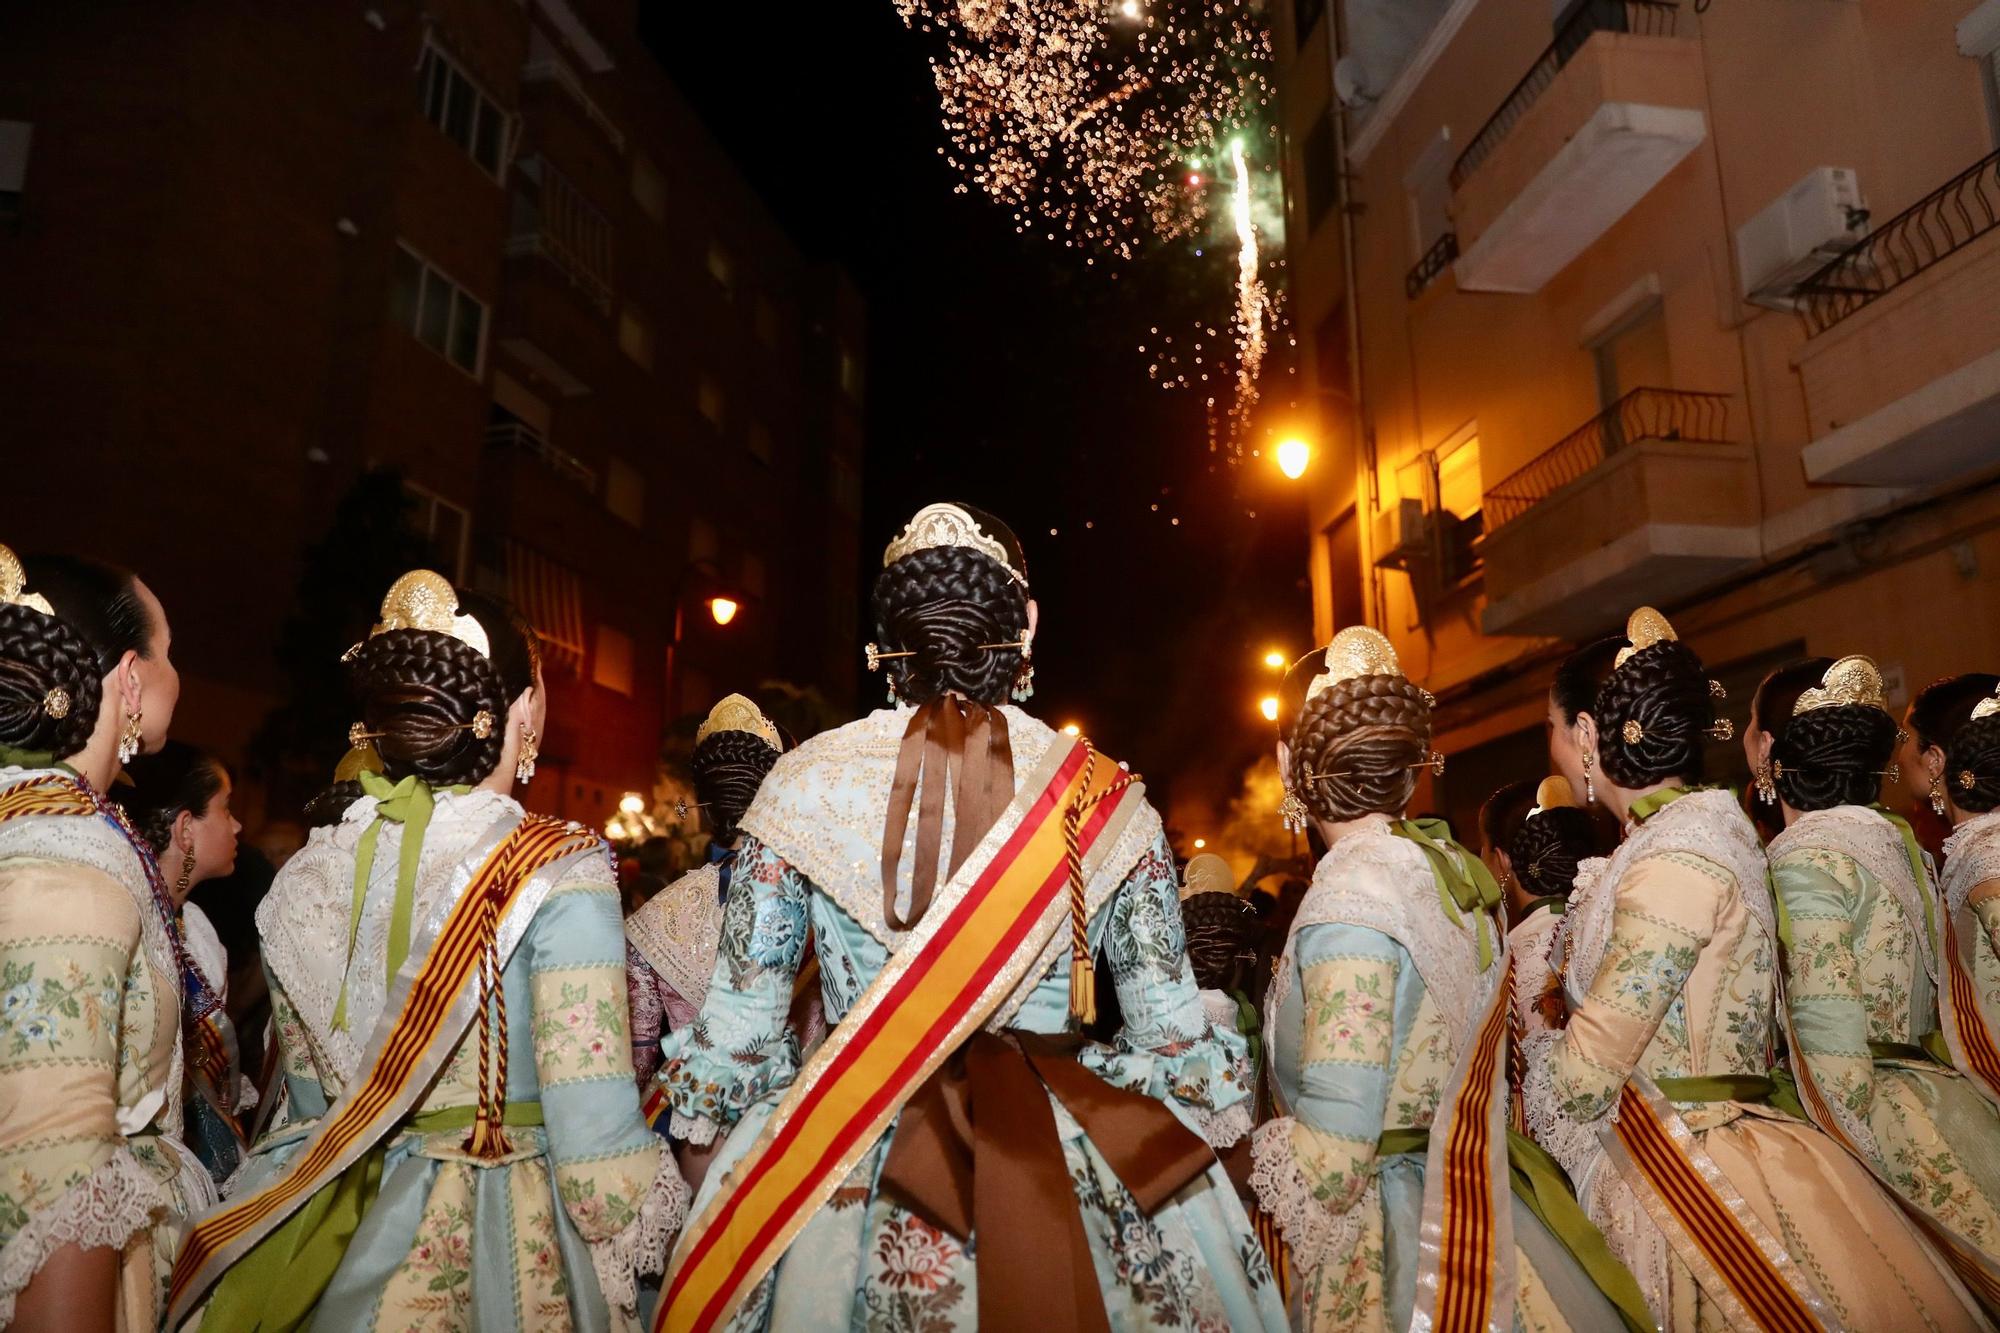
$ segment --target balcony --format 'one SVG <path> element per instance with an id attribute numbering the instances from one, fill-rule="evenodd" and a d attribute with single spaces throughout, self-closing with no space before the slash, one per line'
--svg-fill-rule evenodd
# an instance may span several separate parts
<path id="1" fill-rule="evenodd" d="M 1598 0 L 1577 12 L 1462 152 L 1450 174 L 1462 253 L 1454 265 L 1459 289 L 1522 293 L 1537 292 L 1624 216 L 1706 138 L 1704 81 L 1699 43 L 1675 36 L 1679 6 L 1666 0 Z"/>
<path id="2" fill-rule="evenodd" d="M 485 435 L 488 448 L 512 451 L 535 459 L 556 476 L 592 495 L 597 491 L 598 479 L 595 470 L 581 459 L 553 445 L 531 427 L 519 420 L 490 425 Z"/>
<path id="3" fill-rule="evenodd" d="M 1489 599 L 1481 621 L 1485 633 L 1580 638 L 1615 624 L 1634 604 L 1672 602 L 1756 561 L 1762 552 L 1753 449 L 1728 440 L 1728 396 L 1659 389 L 1637 389 L 1486 492 L 1482 507 L 1489 530 L 1484 542 L 1485 584 Z"/>
<path id="4" fill-rule="evenodd" d="M 508 256 L 538 256 L 549 261 L 600 314 L 610 316 L 612 300 L 613 229 L 608 217 L 585 197 L 566 176 L 543 159 L 532 157 L 521 160 L 516 174 L 511 233 L 505 247 Z"/>
<path id="5" fill-rule="evenodd" d="M 1446 231 L 1406 275 L 1406 297 L 1413 301 L 1448 269 L 1459 254 L 1457 234 Z"/>
<path id="6" fill-rule="evenodd" d="M 622 157 L 625 150 L 625 136 L 612 119 L 586 91 L 581 77 L 570 64 L 561 57 L 539 29 L 531 29 L 528 61 L 521 72 L 524 84 L 550 84 L 564 92 L 579 112 L 607 139 Z"/>
<path id="7" fill-rule="evenodd" d="M 2000 187 L 2000 152 L 1980 160 L 1851 247 L 1795 289 L 1810 339 L 1794 359 L 1803 380 L 1814 439 L 1802 452 L 1806 477 L 1814 481 L 1936 490 L 2000 466 L 2000 282 Z"/>

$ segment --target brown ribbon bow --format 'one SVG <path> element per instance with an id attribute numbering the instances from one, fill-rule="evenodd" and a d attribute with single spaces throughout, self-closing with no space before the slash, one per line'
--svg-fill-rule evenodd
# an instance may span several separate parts
<path id="1" fill-rule="evenodd" d="M 952 876 L 1007 807 L 1014 794 L 1013 766 L 1006 717 L 997 709 L 949 692 L 918 707 L 908 725 L 899 752 L 884 831 L 882 870 L 885 920 L 894 931 L 909 931 L 923 918 L 937 886 L 945 796 L 949 787 L 954 799 L 953 845 L 945 876 Z M 897 872 L 912 805 L 918 805 L 916 842 L 909 919 L 902 919 L 897 910 Z"/>
<path id="2" fill-rule="evenodd" d="M 1150 1215 L 1215 1162 L 1207 1142 L 1184 1126 L 1162 1101 L 1108 1084 L 1077 1061 L 1081 1037 L 979 1031 L 964 1043 L 905 1104 L 881 1177 L 881 1187 L 894 1201 L 963 1241 L 977 1234 L 978 1322 L 983 1329 L 1035 1328 L 1050 1333 L 1108 1333 L 1109 1322 L 1049 1097 L 1050 1093 L 1069 1111 L 1143 1211 Z"/>

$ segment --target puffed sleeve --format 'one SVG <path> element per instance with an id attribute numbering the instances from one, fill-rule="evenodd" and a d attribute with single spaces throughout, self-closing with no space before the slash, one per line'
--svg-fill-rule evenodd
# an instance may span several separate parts
<path id="1" fill-rule="evenodd" d="M 124 887 L 100 872 L 53 861 L 16 861 L 0 872 L 0 1328 L 11 1321 L 15 1299 L 55 1251 L 67 1245 L 118 1250 L 175 1203 L 168 1186 L 136 1159 L 125 1137 L 147 1127 L 158 1109 L 145 1103 L 121 1115 L 117 1090 L 121 1011 L 127 979 L 144 966 L 137 904 Z"/>
<path id="2" fill-rule="evenodd" d="M 807 938 L 808 882 L 777 853 L 749 835 L 740 848 L 726 899 L 718 958 L 703 1007 L 693 1022 L 670 1033 L 663 1042 L 659 1079 L 671 1106 L 670 1131 L 674 1138 L 698 1144 L 709 1143 L 770 1091 L 789 1085 L 799 1066 L 798 1042 L 788 1025 L 794 978 L 802 962 Z"/>
<path id="3" fill-rule="evenodd" d="M 1294 942 L 1296 981 L 1303 1011 L 1303 1036 L 1298 1063 L 1301 1088 L 1286 1114 L 1259 1127 L 1254 1138 L 1251 1184 L 1265 1210 L 1279 1223 L 1300 1267 L 1342 1266 L 1361 1229 L 1359 1212 L 1374 1176 L 1377 1142 L 1383 1128 L 1392 1073 L 1395 983 L 1409 959 L 1399 944 L 1381 932 L 1346 924 L 1322 924 L 1302 928 Z"/>
<path id="4" fill-rule="evenodd" d="M 1784 952 L 1789 1013 L 1798 1044 L 1793 1059 L 1802 1061 L 1839 1122 L 1839 1128 L 1862 1149 L 1879 1160 L 1879 1150 L 1869 1123 L 1873 1086 L 1873 1064 L 1868 1045 L 1869 1023 L 1854 942 L 1860 883 L 1853 861 L 1843 855 L 1809 849 L 1781 857 L 1772 864 L 1773 883 L 1789 923 L 1790 942 Z"/>
<path id="5" fill-rule="evenodd" d="M 631 1066 L 623 923 L 616 886 L 607 879 L 579 878 L 562 882 L 542 905 L 529 931 L 533 1047 L 551 1159 L 559 1197 L 589 1248 L 601 1289 L 610 1305 L 629 1311 L 636 1307 L 638 1274 L 663 1271 L 670 1241 L 683 1222 L 690 1194 L 666 1142 L 651 1131 L 644 1118 Z"/>
<path id="6" fill-rule="evenodd" d="M 1211 1145 L 1221 1149 L 1237 1141 L 1250 1131 L 1250 1093 L 1240 1072 L 1248 1067 L 1248 1044 L 1236 1028 L 1211 1024 L 1186 953 L 1186 940 L 1170 849 L 1162 836 L 1140 859 L 1102 912 L 1101 949 L 1111 968 L 1123 1024 L 1110 1046 L 1087 1046 L 1078 1059 L 1110 1083 L 1180 1103 L 1192 1113 Z"/>

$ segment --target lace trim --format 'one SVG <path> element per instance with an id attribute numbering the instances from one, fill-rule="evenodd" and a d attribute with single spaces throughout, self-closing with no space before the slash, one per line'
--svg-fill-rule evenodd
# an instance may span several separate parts
<path id="1" fill-rule="evenodd" d="M 671 1112 L 669 1122 L 669 1134 L 674 1139 L 698 1146 L 705 1146 L 713 1143 L 720 1128 L 717 1122 L 705 1116 L 685 1114 L 676 1109 Z"/>
<path id="2" fill-rule="evenodd" d="M 1972 888 L 1990 879 L 2000 878 L 2000 835 L 2000 810 L 1975 816 L 1959 826 L 1944 842 L 1945 867 L 1942 888 L 1948 911 L 1956 914 L 1963 908 Z"/>
<path id="3" fill-rule="evenodd" d="M 1304 1272 L 1341 1259 L 1350 1253 L 1363 1232 L 1370 1209 L 1379 1209 L 1379 1187 L 1372 1176 L 1362 1196 L 1345 1212 L 1334 1214 L 1317 1198 L 1298 1165 L 1290 1140 L 1295 1119 L 1286 1115 L 1258 1126 L 1252 1136 L 1249 1184 L 1261 1207 L 1277 1223 L 1296 1266 Z"/>
<path id="4" fill-rule="evenodd" d="M 697 1011 L 704 1003 L 718 953 L 722 928 L 722 906 L 720 900 L 720 866 L 710 863 L 685 874 L 650 899 L 626 920 L 627 937 L 668 986 Z"/>
<path id="5" fill-rule="evenodd" d="M 1899 830 L 1878 812 L 1863 806 L 1848 805 L 1804 813 L 1769 842 L 1766 855 L 1772 865 L 1794 852 L 1813 850 L 1830 851 L 1847 857 L 1868 871 L 1896 901 L 1917 943 L 1924 969 L 1934 983 L 1938 979 L 1937 962 L 1927 927 L 1923 896 L 1933 891 L 1932 884 L 1917 885 Z"/>
<path id="6" fill-rule="evenodd" d="M 1599 1121 L 1577 1121 L 1562 1109 L 1563 1101 L 1554 1084 L 1554 1047 L 1564 1034 L 1545 1030 L 1530 1033 L 1521 1041 L 1526 1069 L 1523 1090 L 1524 1111 L 1529 1135 L 1562 1165 L 1573 1182 L 1581 1182 L 1603 1154 L 1597 1131 L 1599 1123 L 1616 1123 L 1616 1104 Z"/>
<path id="7" fill-rule="evenodd" d="M 662 1144 L 658 1169 L 649 1190 L 641 1200 L 635 1218 L 616 1235 L 606 1240 L 590 1243 L 591 1258 L 601 1290 L 608 1304 L 628 1313 L 636 1311 L 638 1275 L 663 1273 L 671 1242 L 686 1219 L 691 1193 L 671 1152 Z"/>
<path id="8" fill-rule="evenodd" d="M 1201 1133 L 1212 1148 L 1219 1150 L 1230 1147 L 1253 1132 L 1253 1119 L 1250 1099 L 1246 1097 L 1221 1111 L 1203 1115 L 1200 1119 Z"/>
<path id="9" fill-rule="evenodd" d="M 108 1248 L 122 1251 L 133 1236 L 176 1208 L 169 1186 L 144 1169 L 127 1147 L 120 1146 L 111 1157 L 49 1207 L 35 1211 L 0 1252 L 0 1329 L 12 1323 L 16 1298 L 56 1250 L 71 1244 L 83 1249 Z"/>

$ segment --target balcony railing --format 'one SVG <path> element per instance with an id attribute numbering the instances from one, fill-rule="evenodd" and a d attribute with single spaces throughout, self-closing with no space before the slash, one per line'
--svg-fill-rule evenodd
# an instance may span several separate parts
<path id="1" fill-rule="evenodd" d="M 1582 477 L 1626 445 L 1645 439 L 1705 443 L 1726 443 L 1728 395 L 1640 387 L 1632 391 L 1519 470 L 1503 479 L 1484 494 L 1483 513 L 1489 534 L 1517 518 L 1562 487 Z"/>
<path id="2" fill-rule="evenodd" d="M 1810 334 L 1816 336 L 2000 225 L 2000 151 L 1987 156 L 1867 235 L 1798 285 L 1794 291 Z"/>
<path id="3" fill-rule="evenodd" d="M 1444 272 L 1459 255 L 1457 233 L 1448 231 L 1441 235 L 1426 254 L 1406 274 L 1406 296 L 1413 300 Z"/>
<path id="4" fill-rule="evenodd" d="M 1546 48 L 1488 121 L 1469 142 L 1450 170 L 1449 182 L 1456 191 L 1496 149 L 1554 81 L 1558 73 L 1596 32 L 1628 33 L 1645 36 L 1674 36 L 1679 6 L 1671 0 L 1590 0 L 1557 31 L 1554 42 Z"/>
<path id="5" fill-rule="evenodd" d="M 523 68 L 522 75 L 524 82 L 552 82 L 568 94 L 590 122 L 601 131 L 622 156 L 625 148 L 625 135 L 603 110 L 586 92 L 581 79 L 572 67 L 551 50 L 532 51 L 530 62 Z"/>
<path id="6" fill-rule="evenodd" d="M 508 255 L 541 254 L 555 263 L 603 314 L 610 314 L 612 295 L 613 228 L 607 216 L 598 209 L 561 173 L 541 158 L 524 159 L 517 174 L 512 235 L 506 245 Z"/>
<path id="7" fill-rule="evenodd" d="M 595 470 L 578 457 L 550 443 L 530 426 L 518 421 L 492 424 L 486 431 L 486 443 L 491 448 L 512 450 L 531 457 L 565 480 L 592 494 L 596 493 L 598 479 Z"/>

